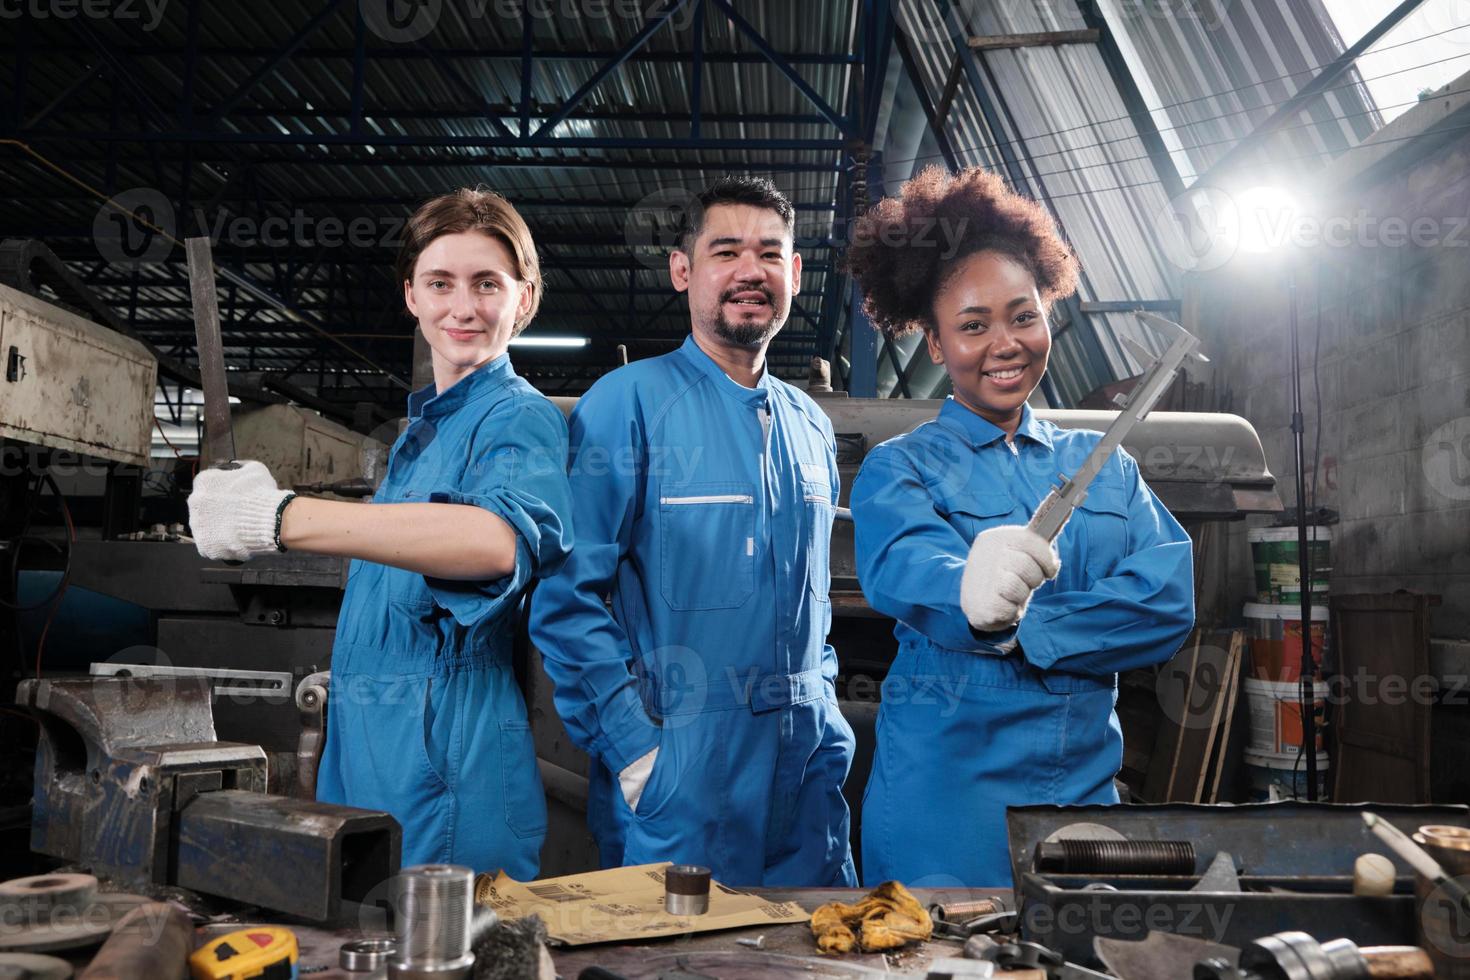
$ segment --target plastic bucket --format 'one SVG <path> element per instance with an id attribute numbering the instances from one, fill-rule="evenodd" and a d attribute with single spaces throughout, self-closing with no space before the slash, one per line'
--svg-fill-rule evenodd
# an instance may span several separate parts
<path id="1" fill-rule="evenodd" d="M 1306 756 L 1299 758 L 1296 751 L 1285 753 L 1264 752 L 1248 747 L 1245 751 L 1246 770 L 1250 780 L 1249 796 L 1252 802 L 1267 802 L 1276 800 L 1307 799 Z M 1318 752 L 1316 759 L 1318 790 L 1316 799 L 1325 801 L 1329 758 L 1325 752 Z"/>
<path id="2" fill-rule="evenodd" d="M 1242 612 L 1250 628 L 1251 673 L 1259 680 L 1289 682 L 1301 677 L 1301 612 L 1299 605 L 1278 605 L 1258 603 L 1246 603 Z M 1320 672 L 1327 640 L 1328 609 L 1323 605 L 1312 607 L 1312 659 Z"/>
<path id="3" fill-rule="evenodd" d="M 1287 753 L 1295 756 L 1303 741 L 1303 730 L 1300 699 L 1300 685 L 1295 682 L 1279 682 L 1265 681 L 1255 678 L 1245 678 L 1243 683 L 1250 714 L 1250 734 L 1248 751 L 1268 753 Z M 1328 686 L 1320 680 L 1314 684 L 1314 717 L 1317 721 L 1315 740 L 1319 753 L 1323 748 L 1322 718 Z"/>
<path id="4" fill-rule="evenodd" d="M 1251 528 L 1248 532 L 1255 574 L 1256 597 L 1259 602 L 1277 604 L 1300 604 L 1301 597 L 1298 538 L 1298 529 L 1294 527 Z M 1326 604 L 1329 575 L 1332 567 L 1330 527 L 1313 525 L 1307 528 L 1312 574 L 1311 589 L 1314 601 Z"/>

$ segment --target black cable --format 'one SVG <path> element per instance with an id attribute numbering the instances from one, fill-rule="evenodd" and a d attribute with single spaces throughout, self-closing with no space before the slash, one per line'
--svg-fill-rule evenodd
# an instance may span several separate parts
<path id="1" fill-rule="evenodd" d="M 28 535 L 37 502 L 40 498 L 39 490 L 43 483 L 48 486 L 64 511 L 69 510 L 64 497 L 49 472 L 42 472 L 33 490 L 28 487 L 28 504 L 20 535 L 13 539 L 9 576 L 13 586 L 13 594 L 19 599 L 19 562 L 22 545 L 27 540 L 35 541 L 46 545 L 60 552 L 62 547 L 48 538 Z M 55 589 L 42 600 L 32 604 L 22 604 L 0 597 L 0 604 L 15 612 L 29 612 L 49 606 L 59 598 L 66 589 L 69 582 L 73 549 L 69 543 L 64 550 L 65 556 L 61 577 Z"/>

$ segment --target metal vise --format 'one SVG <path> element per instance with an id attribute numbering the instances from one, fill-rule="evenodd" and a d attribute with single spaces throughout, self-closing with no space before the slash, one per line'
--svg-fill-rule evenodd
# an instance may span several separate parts
<path id="1" fill-rule="evenodd" d="M 83 865 L 128 887 L 174 885 L 317 921 L 341 920 L 344 902 L 359 902 L 400 869 L 402 828 L 388 813 L 266 795 L 266 756 L 260 746 L 216 741 L 208 682 L 190 679 L 88 678 L 21 681 L 16 699 L 31 710 L 42 728 L 36 760 L 31 848 L 38 852 Z"/>

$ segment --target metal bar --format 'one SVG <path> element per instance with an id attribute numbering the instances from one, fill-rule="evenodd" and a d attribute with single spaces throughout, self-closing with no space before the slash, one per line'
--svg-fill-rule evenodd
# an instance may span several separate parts
<path id="1" fill-rule="evenodd" d="M 327 5 L 286 41 L 265 64 L 259 68 L 217 106 L 209 112 L 210 125 L 216 124 L 261 81 L 274 75 L 285 61 L 290 58 L 321 25 L 336 12 L 343 0 L 327 0 Z"/>
<path id="2" fill-rule="evenodd" d="M 906 36 L 901 30 L 895 33 L 895 44 L 909 78 L 927 118 L 930 130 L 950 171 L 955 173 L 960 169 L 958 159 L 948 137 L 943 129 L 942 120 L 931 100 Z"/>
<path id="3" fill-rule="evenodd" d="M 1303 109 L 1306 104 L 1327 89 L 1338 77 L 1349 69 L 1364 52 L 1422 4 L 1424 0 L 1403 0 L 1356 42 L 1314 76 L 1283 103 L 1265 120 L 1223 154 L 1190 185 L 1192 189 L 1206 186 L 1249 154 L 1260 148 L 1266 139 Z"/>
<path id="4" fill-rule="evenodd" d="M 883 347 L 894 370 L 898 389 L 903 398 L 912 398 L 907 380 L 903 368 L 898 359 L 894 343 L 890 340 L 884 340 Z"/>
<path id="5" fill-rule="evenodd" d="M 849 346 L 849 375 L 848 390 L 852 397 L 872 398 L 876 396 L 877 350 L 878 334 L 862 309 L 862 297 L 857 284 L 853 283 L 850 289 L 851 324 Z"/>
<path id="6" fill-rule="evenodd" d="M 193 100 L 198 56 L 201 0 L 189 0 L 186 27 L 186 54 L 178 116 L 186 126 L 192 126 L 194 119 Z"/>
<path id="7" fill-rule="evenodd" d="M 531 168 L 546 170 L 609 169 L 608 160 L 601 157 L 549 158 L 514 156 L 496 153 L 473 155 L 426 154 L 408 158 L 397 158 L 380 155 L 313 155 L 299 153 L 257 156 L 244 164 L 256 169 L 271 166 L 303 167 L 326 166 L 334 168 L 361 166 L 381 171 L 385 168 Z M 816 163 L 803 160 L 759 158 L 752 162 L 727 159 L 715 161 L 693 160 L 682 157 L 672 159 L 619 161 L 617 170 L 624 172 L 692 171 L 711 174 L 749 172 L 765 174 L 836 173 L 841 169 L 836 161 Z M 140 131 L 131 136 L 107 135 L 97 142 L 113 143 L 134 142 L 154 148 L 168 140 L 155 138 L 154 134 Z M 79 137 L 75 134 L 49 133 L 26 136 L 29 143 L 40 143 L 50 140 L 75 142 Z M 76 164 L 105 162 L 107 154 L 88 154 L 79 149 L 69 153 L 68 160 Z"/>
<path id="8" fill-rule="evenodd" d="M 1141 309 L 1158 312 L 1179 311 L 1182 301 L 1175 299 L 1155 299 L 1141 300 L 1085 301 L 1079 303 L 1080 310 L 1084 313 L 1130 313 Z"/>
<path id="9" fill-rule="evenodd" d="M 784 59 L 780 53 L 776 52 L 753 26 L 737 13 L 727 0 L 712 0 L 730 21 L 770 63 L 785 75 L 793 84 L 839 132 L 848 135 L 852 131 L 849 122 L 827 103 L 800 75 L 789 60 Z"/>
<path id="10" fill-rule="evenodd" d="M 53 115 L 79 91 L 87 86 L 106 70 L 106 65 L 99 63 L 86 72 L 78 76 L 42 109 L 29 119 L 20 124 L 21 128 L 28 129 L 38 126 Z"/>
<path id="11" fill-rule="evenodd" d="M 798 299 L 793 296 L 791 307 L 792 312 L 799 316 L 814 328 L 820 329 L 820 320 L 800 303 Z"/>
<path id="12" fill-rule="evenodd" d="M 366 26 L 361 4 L 356 4 L 354 8 L 354 47 L 353 51 L 350 123 L 351 132 L 358 133 L 362 132 L 366 63 Z"/>
<path id="13" fill-rule="evenodd" d="M 704 34 L 705 0 L 696 0 L 692 29 L 693 48 L 690 75 L 690 137 L 696 139 L 700 138 L 702 121 L 702 96 L 704 61 Z"/>
<path id="14" fill-rule="evenodd" d="M 439 148 L 443 147 L 581 149 L 608 150 L 631 149 L 793 151 L 842 151 L 847 145 L 842 139 L 773 138 L 769 139 L 693 139 L 686 137 L 663 138 L 547 137 L 536 135 L 524 140 L 514 136 L 428 136 L 368 133 L 258 133 L 207 131 L 144 132 L 72 132 L 27 133 L 27 142 L 51 140 L 140 143 L 275 145 L 308 145 Z M 369 158 L 375 167 L 396 166 L 408 162 Z M 560 161 L 528 159 L 524 165 L 565 165 Z M 717 170 L 726 166 L 723 162 L 698 164 L 701 169 Z M 449 162 L 457 167 L 470 165 L 461 157 Z M 607 160 L 598 160 L 594 165 L 605 170 L 609 165 Z M 815 167 L 828 172 L 836 169 L 835 164 Z M 499 128 L 504 128 L 495 117 L 487 116 Z M 760 166 L 761 172 L 770 172 L 767 166 Z M 336 159 L 321 162 L 337 165 Z M 666 169 L 662 162 L 651 166 Z"/>
<path id="15" fill-rule="evenodd" d="M 267 119 L 285 116 L 319 120 L 351 119 L 351 107 L 328 105 L 302 102 L 297 104 L 239 108 L 230 114 L 233 119 Z M 647 122 L 677 124 L 689 121 L 690 112 L 650 111 L 584 105 L 576 109 L 569 118 L 575 120 L 625 122 Z M 374 104 L 373 115 L 376 120 L 407 122 L 430 120 L 449 121 L 476 119 L 484 112 L 481 106 L 451 105 L 421 110 L 404 107 L 390 108 Z M 701 118 L 704 123 L 801 125 L 826 126 L 828 120 L 816 113 L 727 113 L 702 113 Z M 521 105 L 517 104 L 497 103 L 491 106 L 496 115 L 519 123 Z M 530 119 L 548 119 L 552 110 L 532 104 L 527 111 Z"/>
<path id="16" fill-rule="evenodd" d="M 228 388 L 225 370 L 210 242 L 207 237 L 187 238 L 186 247 L 189 264 L 199 366 L 205 409 L 206 452 L 202 455 L 209 465 L 221 465 L 235 459 L 235 448 L 230 415 Z"/>
<path id="17" fill-rule="evenodd" d="M 621 50 L 604 63 L 562 106 L 557 112 L 536 131 L 535 137 L 544 136 L 566 119 L 572 110 L 600 83 L 646 43 L 688 0 L 664 0 L 664 10 L 649 20 L 642 30 Z"/>
<path id="18" fill-rule="evenodd" d="M 967 39 L 967 46 L 973 50 L 993 50 L 1035 46 L 1051 46 L 1076 43 L 1093 43 L 1099 41 L 1099 31 L 1094 28 L 1083 29 L 1027 33 L 972 36 Z"/>
<path id="19" fill-rule="evenodd" d="M 530 137 L 531 101 L 533 74 L 534 22 L 529 3 L 525 3 L 522 10 L 522 44 L 520 56 L 520 96 L 518 106 L 519 127 L 518 132 L 522 138 Z"/>
<path id="20" fill-rule="evenodd" d="M 520 61 L 523 53 L 521 48 L 433 48 L 437 56 L 451 59 Z M 780 52 L 780 57 L 792 65 L 845 66 L 861 63 L 861 56 L 844 52 Z M 533 51 L 534 60 L 553 62 L 603 61 L 617 52 L 593 50 Z M 271 57 L 277 49 L 240 46 L 222 46 L 201 50 L 200 55 L 208 59 L 231 58 L 250 60 Z M 665 64 L 689 64 L 690 54 L 680 51 L 641 51 L 625 59 L 634 62 Z M 116 49 L 128 57 L 151 58 L 176 58 L 179 52 L 176 46 L 147 45 L 127 46 L 116 45 Z M 423 60 L 431 56 L 428 50 L 407 46 L 375 48 L 373 60 Z M 354 50 L 349 47 L 308 47 L 297 50 L 296 55 L 305 58 L 351 62 Z M 708 64 L 764 64 L 767 60 L 763 55 L 746 52 L 706 52 L 705 59 Z M 47 55 L 73 55 L 89 53 L 84 45 L 47 44 Z M 0 43 L 0 57 L 16 57 L 24 45 Z"/>
<path id="21" fill-rule="evenodd" d="M 935 127 L 942 128 L 946 122 L 955 97 L 958 93 L 958 88 L 963 76 L 963 65 L 961 56 L 957 53 L 953 60 L 942 92 L 939 100 L 933 111 Z"/>
<path id="22" fill-rule="evenodd" d="M 518 135 L 513 133 L 500 120 L 494 106 L 469 83 L 459 73 L 446 59 L 434 57 L 432 63 L 451 85 L 460 89 L 479 101 L 481 105 L 480 117 L 489 123 L 505 139 L 514 141 L 519 139 Z M 424 42 L 421 40 L 414 43 L 424 47 Z"/>
<path id="23" fill-rule="evenodd" d="M 1155 120 L 1138 86 L 1107 21 L 1091 0 L 1076 0 L 1085 23 L 1097 32 L 1097 47 L 1141 142 L 1167 195 L 1172 198 L 1182 194 L 1185 188 L 1173 158 L 1156 125 Z"/>
<path id="24" fill-rule="evenodd" d="M 895 27 L 889 0 L 865 0 L 864 44 L 866 53 L 863 68 L 864 93 L 862 141 L 870 148 L 874 148 L 879 119 L 884 103 L 882 98 L 887 80 L 889 59 Z M 881 176 L 881 167 L 876 172 Z"/>

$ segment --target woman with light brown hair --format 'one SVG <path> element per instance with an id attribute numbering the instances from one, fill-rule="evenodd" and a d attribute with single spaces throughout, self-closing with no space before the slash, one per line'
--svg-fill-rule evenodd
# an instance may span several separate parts
<path id="1" fill-rule="evenodd" d="M 408 425 L 393 447 L 382 483 L 370 505 L 305 498 L 279 488 L 263 463 L 249 461 L 199 474 L 189 500 L 191 524 L 199 551 L 208 558 L 239 560 L 289 550 L 353 558 L 334 645 L 327 738 L 318 778 L 318 800 L 389 811 L 403 826 L 403 864 L 451 862 L 527 880 L 535 876 L 547 817 L 524 705 L 510 662 L 517 606 L 531 581 L 557 570 L 571 547 L 570 500 L 565 468 L 568 429 L 559 410 L 512 371 L 507 352 L 509 341 L 529 324 L 540 303 L 542 283 L 535 247 L 525 222 L 505 199 L 488 191 L 461 190 L 426 202 L 408 221 L 398 267 L 405 303 L 431 349 L 434 382 L 408 398 Z"/>

